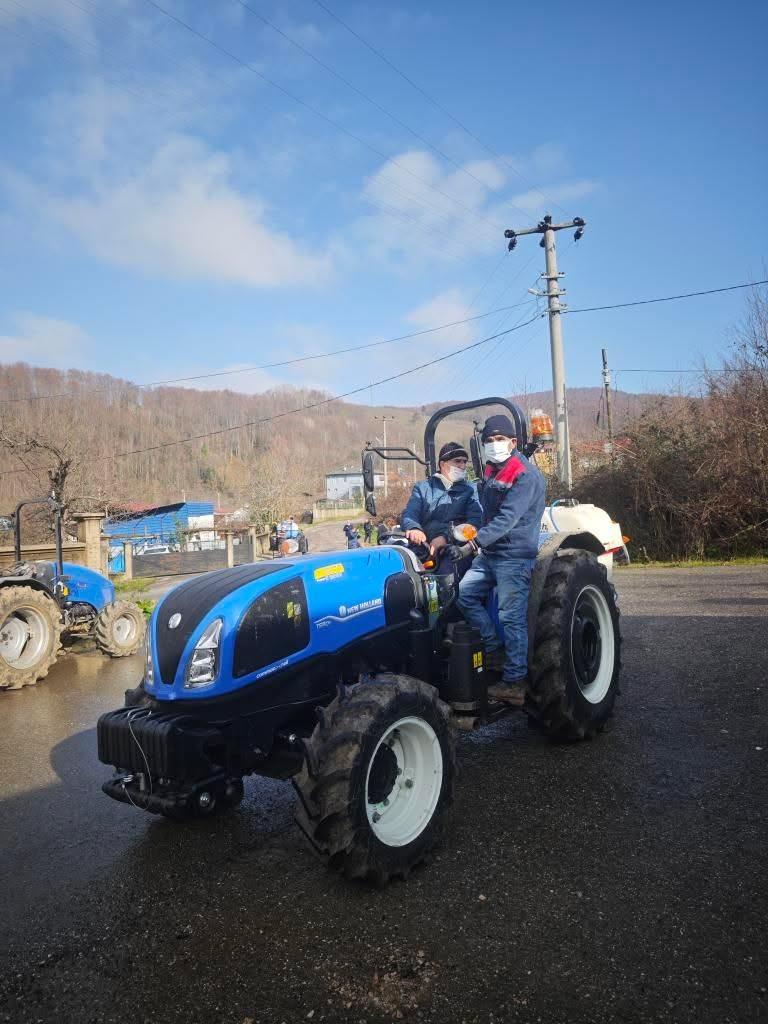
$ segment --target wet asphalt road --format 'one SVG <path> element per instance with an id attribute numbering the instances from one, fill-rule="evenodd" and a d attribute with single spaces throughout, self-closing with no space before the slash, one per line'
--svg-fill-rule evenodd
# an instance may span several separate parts
<path id="1" fill-rule="evenodd" d="M 462 741 L 454 822 L 433 864 L 382 891 L 341 881 L 316 862 L 292 825 L 292 794 L 289 784 L 250 779 L 242 808 L 219 820 L 182 827 L 141 814 L 102 797 L 98 787 L 108 771 L 96 762 L 94 726 L 99 713 L 115 706 L 140 673 L 139 659 L 112 663 L 93 652 L 66 656 L 40 686 L 1 695 L 0 786 L 2 942 L 0 1021 L 138 1022 L 425 1021 L 599 1022 L 603 1021 L 744 1022 L 768 1020 L 766 825 L 768 798 L 768 567 L 623 571 L 618 578 L 625 638 L 623 692 L 613 729 L 592 743 L 554 747 L 515 717 Z"/>

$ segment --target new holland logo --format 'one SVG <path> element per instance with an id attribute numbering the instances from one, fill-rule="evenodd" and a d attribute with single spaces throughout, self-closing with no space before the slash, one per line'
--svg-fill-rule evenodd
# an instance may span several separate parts
<path id="1" fill-rule="evenodd" d="M 177 612 L 172 614 L 168 621 L 168 629 L 176 629 L 181 622 L 181 614 Z"/>

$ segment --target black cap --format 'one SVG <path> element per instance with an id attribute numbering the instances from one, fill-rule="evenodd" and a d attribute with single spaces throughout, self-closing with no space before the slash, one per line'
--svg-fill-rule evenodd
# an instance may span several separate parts
<path id="1" fill-rule="evenodd" d="M 461 457 L 468 459 L 469 457 L 466 449 L 457 442 L 448 442 L 442 446 L 439 453 L 438 462 L 441 462 Z"/>
<path id="2" fill-rule="evenodd" d="M 508 416 L 502 414 L 498 414 L 487 418 L 482 431 L 482 441 L 486 442 L 489 436 L 496 434 L 500 434 L 508 438 L 517 438 L 516 430 Z"/>

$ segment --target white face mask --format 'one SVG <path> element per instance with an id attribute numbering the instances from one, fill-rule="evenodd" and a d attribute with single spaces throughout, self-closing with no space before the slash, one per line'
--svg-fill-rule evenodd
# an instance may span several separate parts
<path id="1" fill-rule="evenodd" d="M 484 452 L 486 460 L 495 463 L 505 462 L 511 453 L 508 440 L 502 441 L 492 441 L 484 444 Z"/>
<path id="2" fill-rule="evenodd" d="M 466 478 L 466 469 L 463 469 L 456 466 L 449 466 L 448 468 L 447 475 L 448 479 L 453 483 L 461 481 Z"/>

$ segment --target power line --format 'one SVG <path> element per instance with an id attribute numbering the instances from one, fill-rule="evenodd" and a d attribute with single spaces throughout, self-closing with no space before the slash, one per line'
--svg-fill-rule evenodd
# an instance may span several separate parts
<path id="1" fill-rule="evenodd" d="M 376 109 L 385 115 L 444 160 L 485 189 L 489 188 L 488 184 L 429 140 L 422 134 L 361 89 L 330 65 L 277 25 L 245 0 L 236 0 L 241 6 L 280 36 Z M 521 209 L 509 203 L 514 209 Z"/>
<path id="2" fill-rule="evenodd" d="M 538 194 L 547 202 L 565 212 L 562 207 L 549 198 L 536 186 L 529 182 L 513 164 L 487 144 L 451 112 L 419 85 L 365 38 L 357 32 L 321 0 L 315 0 L 318 6 L 339 23 L 352 35 L 437 109 L 447 117 L 487 152 L 500 161 L 519 177 L 521 181 Z"/>
<path id="3" fill-rule="evenodd" d="M 81 398 L 86 395 L 111 392 L 117 390 L 144 389 L 179 383 L 277 368 L 312 361 L 337 355 L 365 350 L 419 337 L 465 324 L 530 304 L 530 300 L 489 311 L 442 325 L 383 340 L 280 361 L 225 370 L 219 370 L 206 373 L 137 384 L 118 384 L 86 389 L 76 392 L 69 392 L 1 399 L 0 404 L 12 404 L 22 402 L 50 400 L 64 398 Z"/>
<path id="4" fill-rule="evenodd" d="M 524 322 L 497 334 L 492 335 L 385 378 L 359 386 L 343 393 L 265 417 L 259 418 L 233 426 L 220 428 L 199 434 L 160 443 L 145 448 L 121 452 L 91 460 L 91 464 L 101 463 L 136 455 L 143 454 L 213 437 L 264 424 L 288 416 L 312 410 L 355 395 L 377 386 L 389 383 L 442 362 L 455 356 L 478 348 L 498 338 L 502 334 L 509 334 L 524 327 L 538 319 L 542 314 L 538 314 Z M 43 470 L 42 465 L 4 471 L 0 476 Z"/>
<path id="5" fill-rule="evenodd" d="M 668 296 L 593 307 L 563 309 L 562 312 L 575 313 L 599 311 L 631 307 L 635 306 L 665 302 L 733 291 L 768 284 L 768 279 L 736 285 Z"/>
<path id="6" fill-rule="evenodd" d="M 420 176 L 407 167 L 348 129 L 339 122 L 325 114 L 310 103 L 269 77 L 249 63 L 243 60 L 230 50 L 198 30 L 178 16 L 167 10 L 154 0 L 144 0 L 148 4 L 195 36 L 238 64 L 299 105 L 303 107 L 336 129 L 370 150 L 381 159 L 403 171 L 428 188 L 468 212 L 471 216 L 488 224 L 496 231 L 499 227 L 491 220 Z"/>
<path id="7" fill-rule="evenodd" d="M 63 398 L 80 398 L 86 395 L 121 390 L 150 388 L 172 384 L 277 368 L 377 347 L 415 338 L 475 321 L 499 313 L 504 313 L 527 304 L 524 302 L 498 308 L 438 326 L 383 340 L 275 362 L 181 377 L 138 384 L 112 385 L 79 391 L 0 399 L 0 404 L 12 404 L 28 401 L 39 401 Z M 711 295 L 768 284 L 768 279 L 736 285 L 662 297 L 602 306 L 562 310 L 563 313 L 602 311 Z M 697 372 L 690 370 L 621 370 L 626 372 Z M 518 270 L 518 277 L 528 264 Z"/>

